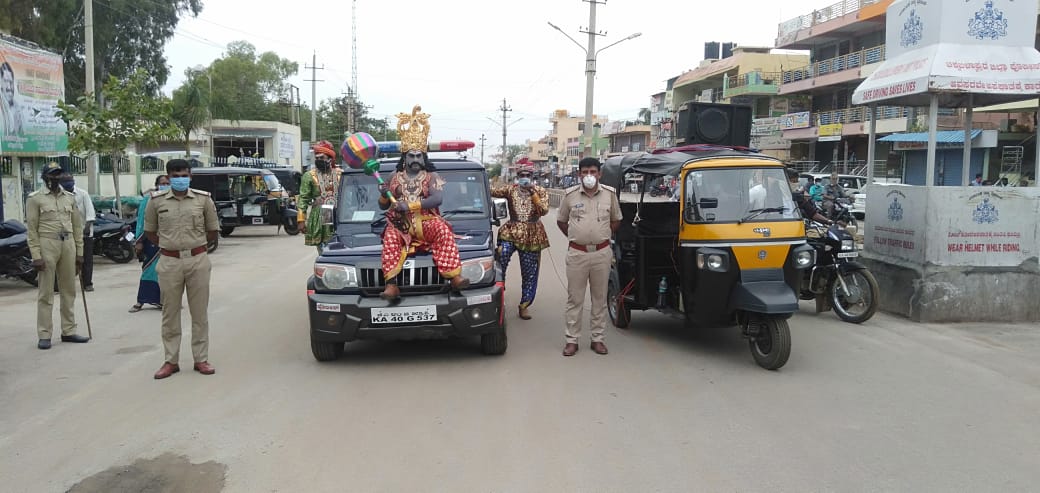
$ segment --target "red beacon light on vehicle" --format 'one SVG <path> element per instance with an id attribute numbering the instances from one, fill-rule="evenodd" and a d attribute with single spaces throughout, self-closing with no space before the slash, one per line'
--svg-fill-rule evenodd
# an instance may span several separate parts
<path id="1" fill-rule="evenodd" d="M 471 141 L 453 140 L 447 141 L 431 142 L 428 147 L 428 152 L 462 152 L 475 148 L 475 143 Z M 379 153 L 388 154 L 399 154 L 402 152 L 400 142 L 396 141 L 390 142 L 377 142 Z"/>

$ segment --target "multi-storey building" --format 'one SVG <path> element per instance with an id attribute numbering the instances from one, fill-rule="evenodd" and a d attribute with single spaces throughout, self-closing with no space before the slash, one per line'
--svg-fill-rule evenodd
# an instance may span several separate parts
<path id="1" fill-rule="evenodd" d="M 585 120 L 583 115 L 571 115 L 566 109 L 553 111 L 549 119 L 553 129 L 547 137 L 547 158 L 557 164 L 557 169 L 553 170 L 556 175 L 565 175 L 575 170 L 581 157 L 581 140 L 584 130 Z M 593 115 L 592 119 L 594 123 L 593 136 L 593 155 L 600 156 L 605 154 L 609 143 L 601 134 L 602 128 L 607 122 L 607 117 L 603 115 Z"/>
<path id="2" fill-rule="evenodd" d="M 779 24 L 776 49 L 809 50 L 809 63 L 782 71 L 779 95 L 800 97 L 810 102 L 810 107 L 803 111 L 791 112 L 781 118 L 780 123 L 783 138 L 791 142 L 791 159 L 794 164 L 809 169 L 836 169 L 843 172 L 855 172 L 864 170 L 869 119 L 866 107 L 852 107 L 851 96 L 857 86 L 885 60 L 885 10 L 894 0 L 845 0 Z M 914 112 L 906 107 L 880 106 L 878 110 L 877 133 L 881 135 L 907 131 Z M 887 144 L 880 144 L 876 152 L 882 164 L 888 152 Z"/>

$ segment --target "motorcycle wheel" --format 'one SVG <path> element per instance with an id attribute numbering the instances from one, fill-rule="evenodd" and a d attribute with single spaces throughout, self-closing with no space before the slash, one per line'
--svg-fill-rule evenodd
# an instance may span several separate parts
<path id="1" fill-rule="evenodd" d="M 652 197 L 656 197 L 660 194 L 659 193 L 656 189 L 652 189 L 650 193 L 650 196 Z"/>
<path id="2" fill-rule="evenodd" d="M 843 321 L 857 324 L 862 323 L 870 319 L 876 311 L 878 305 L 879 289 L 878 284 L 872 273 L 865 269 L 860 269 L 841 276 L 850 293 L 847 297 L 837 277 L 831 281 L 829 290 L 831 304 L 835 312 Z"/>
<path id="3" fill-rule="evenodd" d="M 38 287 L 38 271 L 35 270 L 32 265 L 32 259 L 28 256 L 22 256 L 13 260 L 17 265 L 17 269 L 25 273 L 18 275 L 18 278 L 34 287 Z"/>
<path id="4" fill-rule="evenodd" d="M 287 234 L 291 236 L 297 236 L 300 232 L 299 224 L 295 218 L 287 220 L 283 226 Z"/>
<path id="5" fill-rule="evenodd" d="M 121 264 L 128 263 L 136 257 L 136 253 L 132 245 L 124 241 L 120 241 L 115 243 L 110 243 L 103 246 L 103 255 L 113 261 Z"/>
<path id="6" fill-rule="evenodd" d="M 34 271 L 22 275 L 18 277 L 23 281 L 34 287 L 38 287 L 39 283 L 38 282 L 38 272 L 34 270 Z"/>
<path id="7" fill-rule="evenodd" d="M 749 348 L 756 363 L 761 367 L 768 370 L 776 370 L 785 365 L 789 357 L 791 348 L 791 340 L 790 331 L 787 320 L 775 317 L 768 317 L 760 320 L 750 322 L 759 324 L 758 334 L 748 340 Z"/>

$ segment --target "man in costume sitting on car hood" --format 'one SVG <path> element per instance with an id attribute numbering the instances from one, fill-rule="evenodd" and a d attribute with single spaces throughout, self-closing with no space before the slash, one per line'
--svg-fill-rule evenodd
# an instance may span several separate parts
<path id="1" fill-rule="evenodd" d="M 450 280 L 452 289 L 458 291 L 467 288 L 470 282 L 461 276 L 461 263 L 457 244 L 450 224 L 440 216 L 439 208 L 442 203 L 443 180 L 436 172 L 426 153 L 429 133 L 429 115 L 421 112 L 421 106 L 415 106 L 411 114 L 401 113 L 397 115 L 402 155 L 396 171 L 385 184 L 380 186 L 381 195 L 379 200 L 380 208 L 386 210 L 387 224 L 383 236 L 382 266 L 386 286 L 380 297 L 392 301 L 399 299 L 400 293 L 396 280 L 408 255 L 418 252 L 432 252 L 434 262 L 442 277 Z M 395 199 L 396 203 L 391 202 L 386 196 L 387 189 Z"/>

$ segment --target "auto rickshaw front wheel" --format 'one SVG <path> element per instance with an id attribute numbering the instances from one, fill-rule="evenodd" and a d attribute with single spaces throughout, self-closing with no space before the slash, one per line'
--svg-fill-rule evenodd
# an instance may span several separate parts
<path id="1" fill-rule="evenodd" d="M 764 317 L 750 320 L 748 333 L 749 337 L 749 348 L 757 364 L 766 370 L 776 370 L 785 365 L 789 357 L 791 348 L 791 339 L 789 326 L 786 319 L 775 317 Z"/>
<path id="2" fill-rule="evenodd" d="M 236 228 L 233 226 L 223 226 L 220 230 L 220 236 L 226 238 L 230 236 Z"/>
<path id="3" fill-rule="evenodd" d="M 285 230 L 288 235 L 292 236 L 299 235 L 300 231 L 299 225 L 296 218 L 291 218 L 286 220 L 283 226 Z"/>

